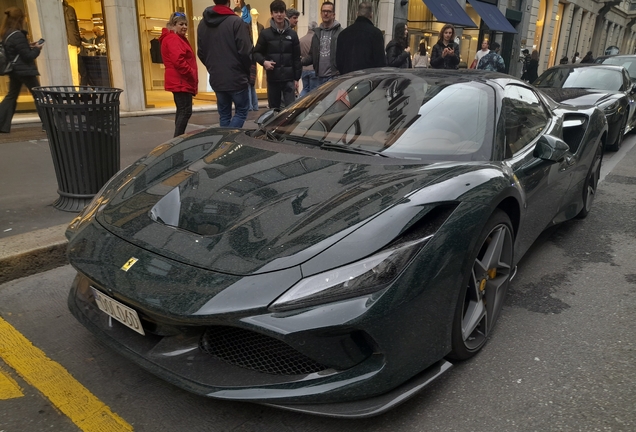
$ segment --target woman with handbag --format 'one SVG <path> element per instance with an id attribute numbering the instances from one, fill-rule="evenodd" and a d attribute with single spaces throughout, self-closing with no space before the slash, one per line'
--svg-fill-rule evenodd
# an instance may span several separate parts
<path id="1" fill-rule="evenodd" d="M 35 61 L 41 51 L 43 43 L 29 43 L 26 36 L 27 32 L 23 29 L 25 18 L 24 12 L 20 9 L 15 7 L 10 7 L 5 10 L 3 20 L 0 26 L 0 34 L 8 62 L 5 74 L 9 76 L 9 91 L 0 104 L 0 133 L 9 133 L 11 129 L 11 121 L 16 109 L 18 96 L 23 83 L 31 92 L 31 88 L 39 86 L 39 73 Z"/>

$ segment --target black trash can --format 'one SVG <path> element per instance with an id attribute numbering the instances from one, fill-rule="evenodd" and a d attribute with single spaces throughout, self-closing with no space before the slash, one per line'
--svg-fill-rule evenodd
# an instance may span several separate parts
<path id="1" fill-rule="evenodd" d="M 32 88 L 35 103 L 47 134 L 56 174 L 60 198 L 52 205 L 61 211 L 79 212 L 120 168 L 120 138 L 119 97 L 123 90 L 114 88 L 102 87 L 52 86 Z"/>

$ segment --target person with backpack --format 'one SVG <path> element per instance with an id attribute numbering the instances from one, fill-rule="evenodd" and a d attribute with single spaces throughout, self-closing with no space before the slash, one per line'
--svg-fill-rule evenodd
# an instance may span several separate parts
<path id="1" fill-rule="evenodd" d="M 6 72 L 9 77 L 9 91 L 0 104 L 0 133 L 9 133 L 11 129 L 11 122 L 16 109 L 18 97 L 23 83 L 31 91 L 33 87 L 39 86 L 39 73 L 35 61 L 40 53 L 44 42 L 42 40 L 34 43 L 29 43 L 27 39 L 27 33 L 24 29 L 25 16 L 23 11 L 16 7 L 10 7 L 5 10 L 0 30 L 6 62 L 0 73 Z"/>

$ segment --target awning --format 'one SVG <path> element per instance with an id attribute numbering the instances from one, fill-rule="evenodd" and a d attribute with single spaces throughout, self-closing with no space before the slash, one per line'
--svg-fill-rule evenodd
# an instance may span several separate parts
<path id="1" fill-rule="evenodd" d="M 507 33 L 518 33 L 515 29 L 495 5 L 476 0 L 468 0 L 478 14 L 492 31 L 497 31 Z"/>
<path id="2" fill-rule="evenodd" d="M 456 0 L 423 0 L 434 16 L 438 21 L 464 27 L 469 27 L 474 28 L 478 27 L 472 20 Z"/>

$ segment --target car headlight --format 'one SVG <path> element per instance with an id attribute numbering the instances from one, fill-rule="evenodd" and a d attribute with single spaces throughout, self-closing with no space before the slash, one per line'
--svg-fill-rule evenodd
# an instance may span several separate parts
<path id="1" fill-rule="evenodd" d="M 386 287 L 393 282 L 422 247 L 428 242 L 432 235 L 383 250 L 371 256 L 351 264 L 305 278 L 300 281 L 275 301 L 269 308 L 274 311 L 281 311 L 305 307 L 363 295 L 378 291 Z"/>
<path id="2" fill-rule="evenodd" d="M 599 106 L 603 109 L 606 116 L 615 114 L 618 109 L 620 105 L 619 101 L 618 100 L 611 102 Z"/>

